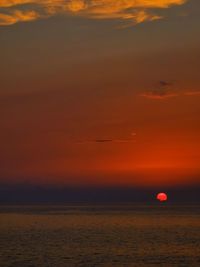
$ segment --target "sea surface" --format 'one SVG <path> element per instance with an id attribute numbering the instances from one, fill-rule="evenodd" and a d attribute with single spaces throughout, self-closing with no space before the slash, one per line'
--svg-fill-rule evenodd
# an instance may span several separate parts
<path id="1" fill-rule="evenodd" d="M 99 267 L 128 267 L 159 266 L 196 267 L 200 266 L 200 205 L 172 205 L 160 204 L 156 205 L 128 204 L 115 204 L 93 205 L 80 203 L 82 204 L 52 206 L 0 206 L 0 267 Z"/>

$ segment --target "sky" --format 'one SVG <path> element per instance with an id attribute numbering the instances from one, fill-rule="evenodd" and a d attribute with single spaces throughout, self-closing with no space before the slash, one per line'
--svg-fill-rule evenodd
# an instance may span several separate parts
<path id="1" fill-rule="evenodd" d="M 0 0 L 0 180 L 0 184 L 15 184 L 71 186 L 183 186 L 200 184 L 200 50 L 200 0 L 195 0 Z"/>

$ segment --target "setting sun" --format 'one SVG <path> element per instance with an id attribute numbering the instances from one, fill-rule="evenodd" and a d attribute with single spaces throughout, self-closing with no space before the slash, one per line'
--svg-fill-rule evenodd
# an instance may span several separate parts
<path id="1" fill-rule="evenodd" d="M 167 201 L 168 198 L 166 193 L 158 193 L 156 199 L 157 197 L 157 201 L 158 200 L 161 202 Z"/>

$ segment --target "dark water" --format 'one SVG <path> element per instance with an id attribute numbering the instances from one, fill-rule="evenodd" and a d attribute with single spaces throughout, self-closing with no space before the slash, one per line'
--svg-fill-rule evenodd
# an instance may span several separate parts
<path id="1" fill-rule="evenodd" d="M 161 205 L 156 206 L 123 204 L 124 205 L 106 205 L 102 206 L 98 205 L 44 206 L 14 206 L 0 207 L 0 267 L 93 267 L 97 266 L 110 267 L 170 266 L 175 266 L 196 267 L 200 266 L 200 210 L 198 205 L 185 206 Z"/>

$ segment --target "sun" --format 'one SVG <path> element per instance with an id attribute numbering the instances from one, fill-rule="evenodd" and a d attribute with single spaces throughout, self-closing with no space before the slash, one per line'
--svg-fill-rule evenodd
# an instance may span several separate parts
<path id="1" fill-rule="evenodd" d="M 157 197 L 157 201 L 158 199 L 160 202 L 164 202 L 167 201 L 168 198 L 166 193 L 158 193 L 156 199 Z"/>

